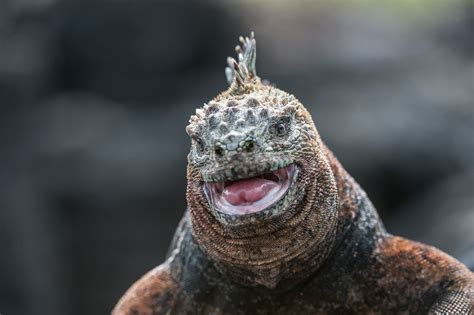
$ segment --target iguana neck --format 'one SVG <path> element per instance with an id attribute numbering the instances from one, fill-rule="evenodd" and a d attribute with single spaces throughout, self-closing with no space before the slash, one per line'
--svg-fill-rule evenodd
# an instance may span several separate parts
<path id="1" fill-rule="evenodd" d="M 350 242 L 355 249 L 359 247 L 354 245 L 360 243 L 359 240 L 363 239 L 364 243 L 374 243 L 379 241 L 387 235 L 385 228 L 376 210 L 367 196 L 365 192 L 353 178 L 348 173 L 342 166 L 330 150 L 323 144 L 323 150 L 328 159 L 337 184 L 338 196 L 338 219 L 336 237 L 334 241 L 337 245 L 334 247 L 334 251 L 339 251 L 341 246 Z"/>
<path id="2" fill-rule="evenodd" d="M 221 235 L 212 235 L 216 242 L 229 241 L 229 244 L 223 244 L 222 249 L 236 250 L 233 246 L 236 242 L 245 249 L 259 251 L 256 255 L 262 259 L 261 245 L 268 255 L 262 265 L 244 266 L 227 261 L 217 260 L 209 255 L 208 243 L 202 244 L 202 235 L 196 236 L 195 225 L 188 224 L 189 234 L 193 236 L 191 241 L 198 246 L 191 246 L 187 250 L 200 251 L 200 255 L 192 254 L 201 259 L 200 265 L 210 265 L 216 272 L 216 276 L 229 281 L 245 287 L 262 287 L 266 290 L 274 290 L 278 291 L 288 289 L 317 273 L 328 261 L 335 265 L 343 264 L 351 258 L 344 248 L 358 249 L 354 244 L 374 244 L 383 237 L 385 231 L 375 210 L 366 196 L 353 179 L 347 173 L 328 149 L 323 145 L 322 150 L 330 167 L 333 179 L 337 188 L 334 216 L 328 216 L 324 221 L 312 219 L 311 215 L 306 218 L 302 218 L 299 223 L 279 230 L 271 234 L 279 233 L 277 239 L 284 243 L 274 243 L 275 251 L 267 249 L 268 243 L 260 240 L 256 242 L 251 238 L 235 238 L 231 240 L 223 240 Z M 324 237 L 316 242 L 309 242 L 295 255 L 278 260 L 282 246 L 286 246 L 291 238 L 309 236 L 303 233 L 314 233 L 310 226 L 316 223 L 323 222 L 327 224 L 324 234 L 316 235 Z M 204 201 L 198 200 L 198 196 L 191 196 L 195 204 L 190 206 L 192 220 L 199 220 L 198 225 L 216 224 L 207 212 L 198 211 L 195 206 Z M 303 201 L 308 199 L 307 195 L 317 192 L 316 186 L 306 191 Z M 311 211 L 316 212 L 321 208 L 321 204 L 311 204 Z M 372 252 L 368 247 L 364 252 Z"/>

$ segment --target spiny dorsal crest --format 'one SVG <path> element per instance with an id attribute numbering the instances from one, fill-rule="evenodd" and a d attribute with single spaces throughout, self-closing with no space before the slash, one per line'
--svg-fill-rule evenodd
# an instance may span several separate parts
<path id="1" fill-rule="evenodd" d="M 244 87 L 246 83 L 250 83 L 254 80 L 260 81 L 256 73 L 256 69 L 255 65 L 256 61 L 256 41 L 254 37 L 254 32 L 251 32 L 250 37 L 243 38 L 242 35 L 239 39 L 242 45 L 237 45 L 235 49 L 238 55 L 238 63 L 234 58 L 230 57 L 227 58 L 228 67 L 226 67 L 225 71 L 228 83 L 235 86 L 235 88 L 240 89 Z"/>

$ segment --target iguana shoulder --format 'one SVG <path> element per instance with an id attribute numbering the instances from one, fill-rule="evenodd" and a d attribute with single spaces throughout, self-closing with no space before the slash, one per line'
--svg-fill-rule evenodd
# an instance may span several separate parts
<path id="1" fill-rule="evenodd" d="M 374 267 L 375 283 L 378 291 L 387 296 L 386 303 L 393 303 L 399 307 L 409 304 L 411 308 L 425 309 L 432 314 L 474 314 L 474 274 L 454 258 L 433 247 L 396 236 L 388 236 L 379 246 L 374 256 L 375 260 Z"/>
<path id="2" fill-rule="evenodd" d="M 120 300 L 112 312 L 112 315 L 143 315 L 166 314 L 171 312 L 180 295 L 180 291 L 179 287 L 171 275 L 169 261 L 168 261 L 150 271 L 129 288 L 125 294 Z"/>

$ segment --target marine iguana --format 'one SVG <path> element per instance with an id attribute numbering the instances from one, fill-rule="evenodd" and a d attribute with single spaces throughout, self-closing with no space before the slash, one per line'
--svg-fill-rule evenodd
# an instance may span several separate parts
<path id="1" fill-rule="evenodd" d="M 196 112 L 186 129 L 192 142 L 188 160 L 187 210 L 177 229 L 167 260 L 137 281 L 120 300 L 113 311 L 113 315 L 140 314 L 361 314 L 419 314 L 474 313 L 474 274 L 458 261 L 435 248 L 391 235 L 386 231 L 367 195 L 346 171 L 322 141 L 307 110 L 294 96 L 263 82 L 257 75 L 255 67 L 256 42 L 252 32 L 250 37 L 240 38 L 241 45 L 236 47 L 238 61 L 229 57 L 226 72 L 230 87 Z"/>

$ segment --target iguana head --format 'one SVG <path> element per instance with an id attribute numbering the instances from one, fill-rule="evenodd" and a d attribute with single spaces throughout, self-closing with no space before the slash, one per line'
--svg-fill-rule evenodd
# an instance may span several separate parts
<path id="1" fill-rule="evenodd" d="M 269 287 L 275 286 L 285 273 L 282 263 L 305 258 L 304 248 L 322 242 L 326 236 L 333 232 L 337 195 L 333 175 L 321 148 L 322 144 L 310 115 L 303 105 L 293 96 L 272 86 L 262 83 L 255 70 L 256 44 L 252 34 L 250 38 L 241 38 L 242 46 L 237 46 L 239 61 L 229 58 L 226 73 L 231 87 L 195 112 L 186 129 L 192 140 L 191 150 L 188 157 L 188 186 L 187 195 L 194 235 L 202 249 L 218 262 L 227 266 L 225 271 L 236 274 L 246 284 L 263 284 Z"/>

